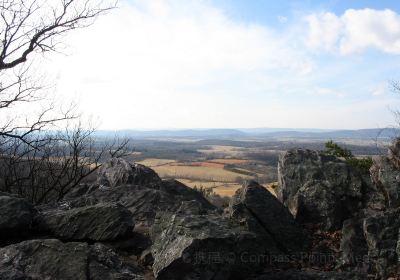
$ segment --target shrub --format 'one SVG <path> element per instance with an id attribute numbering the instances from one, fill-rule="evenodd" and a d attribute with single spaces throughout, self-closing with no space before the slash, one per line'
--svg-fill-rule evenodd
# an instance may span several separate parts
<path id="1" fill-rule="evenodd" d="M 335 156 L 344 158 L 345 159 L 347 164 L 351 166 L 363 174 L 368 174 L 369 170 L 373 163 L 372 158 L 370 157 L 358 158 L 354 157 L 354 156 L 350 150 L 345 148 L 340 147 L 339 145 L 331 140 L 325 143 L 326 150 L 325 148 L 324 153 Z"/>

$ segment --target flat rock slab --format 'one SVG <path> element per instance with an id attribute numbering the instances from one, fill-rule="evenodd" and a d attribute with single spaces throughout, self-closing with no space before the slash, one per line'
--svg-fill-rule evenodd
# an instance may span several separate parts
<path id="1" fill-rule="evenodd" d="M 121 205 L 117 204 L 107 204 L 102 203 L 89 206 L 81 207 L 70 209 L 57 209 L 45 211 L 40 214 L 37 219 L 38 226 L 40 230 L 48 232 L 58 238 L 66 240 L 90 240 L 99 241 L 114 240 L 118 238 L 123 237 L 130 233 L 134 227 L 133 217 L 131 212 Z"/>

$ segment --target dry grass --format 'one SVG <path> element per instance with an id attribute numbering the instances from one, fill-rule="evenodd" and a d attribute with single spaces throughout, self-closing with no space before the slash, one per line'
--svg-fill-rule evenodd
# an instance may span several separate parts
<path id="1" fill-rule="evenodd" d="M 235 193 L 242 185 L 237 183 L 214 182 L 206 181 L 199 181 L 184 179 L 179 179 L 177 180 L 188 186 L 192 188 L 196 187 L 198 188 L 202 187 L 203 188 L 212 188 L 214 192 L 215 193 L 221 196 L 223 196 L 232 197 Z M 266 185 L 262 185 L 275 196 L 276 196 L 276 194 L 273 187 L 271 186 L 274 184 L 264 184 Z"/>
<path id="2" fill-rule="evenodd" d="M 147 159 L 137 162 L 138 163 L 146 166 L 152 168 L 152 167 L 164 165 L 173 163 L 177 162 L 174 160 L 164 159 L 160 159 L 150 158 L 148 159 Z"/>
<path id="3" fill-rule="evenodd" d="M 217 153 L 222 154 L 225 156 L 234 158 L 241 157 L 243 154 L 243 149 L 238 147 L 233 146 L 213 145 L 208 145 L 209 149 L 204 149 L 197 150 L 200 152 L 206 154 L 210 154 Z"/>
<path id="4" fill-rule="evenodd" d="M 224 196 L 231 197 L 241 187 L 240 180 L 248 180 L 253 177 L 224 169 L 226 164 L 239 164 L 248 162 L 248 160 L 240 159 L 216 159 L 207 161 L 189 162 L 178 162 L 174 160 L 149 158 L 142 161 L 138 162 L 152 168 L 156 172 L 163 178 L 174 178 L 190 187 L 212 188 L 215 193 Z M 222 146 L 217 146 L 219 151 L 230 151 L 236 147 Z M 275 194 L 270 184 L 264 186 L 272 193 Z M 240 168 L 240 170 L 247 171 L 249 170 Z"/>
<path id="5" fill-rule="evenodd" d="M 157 166 L 152 168 L 162 177 L 169 177 L 178 178 L 191 179 L 199 181 L 205 181 L 228 182 L 235 182 L 238 177 L 246 179 L 250 179 L 250 177 L 226 170 L 220 167 L 210 166 L 173 165 L 163 165 L 161 166 Z"/>

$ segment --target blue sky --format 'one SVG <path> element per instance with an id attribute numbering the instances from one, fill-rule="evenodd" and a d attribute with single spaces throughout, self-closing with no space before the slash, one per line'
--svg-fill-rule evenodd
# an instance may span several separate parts
<path id="1" fill-rule="evenodd" d="M 90 28 L 80 30 L 67 38 L 70 56 L 56 56 L 49 64 L 49 71 L 55 75 L 58 91 L 67 97 L 79 99 L 83 111 L 99 117 L 103 129 L 145 128 L 149 129 L 172 128 L 286 127 L 341 128 L 370 128 L 394 125 L 393 109 L 400 108 L 400 95 L 390 91 L 389 80 L 400 80 L 400 1 L 307 1 L 213 0 L 122 0 L 118 9 L 101 18 Z"/>

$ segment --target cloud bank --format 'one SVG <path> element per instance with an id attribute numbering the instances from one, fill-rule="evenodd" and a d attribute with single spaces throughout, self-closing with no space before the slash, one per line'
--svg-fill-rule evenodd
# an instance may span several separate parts
<path id="1" fill-rule="evenodd" d="M 58 56 L 48 62 L 48 69 L 57 80 L 57 90 L 63 94 L 80 100 L 83 111 L 101 117 L 103 129 L 139 128 L 235 127 L 310 127 L 339 128 L 369 127 L 388 122 L 391 114 L 383 111 L 394 101 L 375 89 L 371 95 L 371 88 L 378 88 L 387 78 L 382 75 L 374 77 L 375 73 L 356 74 L 350 83 L 345 80 L 356 71 L 359 64 L 345 61 L 329 62 L 329 55 L 336 52 L 348 56 L 372 48 L 391 55 L 400 53 L 400 46 L 397 40 L 400 28 L 399 16 L 392 11 L 358 10 L 347 10 L 341 17 L 329 12 L 310 14 L 288 21 L 284 29 L 279 31 L 269 26 L 232 19 L 208 1 L 146 0 L 120 1 L 120 8 L 102 17 L 92 26 L 66 37 L 71 51 L 69 56 Z M 349 119 L 355 106 L 375 111 L 380 117 L 371 124 L 367 112 L 357 111 L 358 118 Z M 372 103 L 368 98 L 382 98 L 378 103 Z M 318 57 L 321 52 L 327 53 L 328 59 Z M 361 87 L 355 87 L 353 83 L 361 83 Z"/>
<path id="2" fill-rule="evenodd" d="M 315 49 L 321 49 L 329 51 L 337 51 L 343 55 L 348 55 L 365 51 L 366 49 L 373 48 L 391 54 L 400 54 L 400 15 L 390 9 L 382 10 L 364 9 L 360 10 L 348 9 L 343 15 L 338 16 L 330 12 L 326 12 L 309 15 L 305 17 L 309 28 L 307 40 L 308 46 Z"/>

